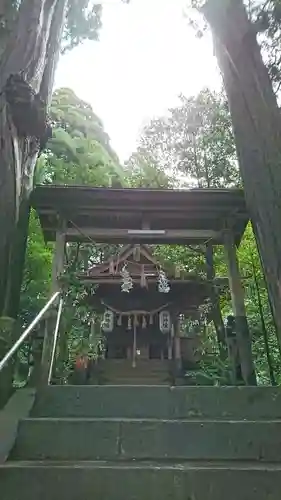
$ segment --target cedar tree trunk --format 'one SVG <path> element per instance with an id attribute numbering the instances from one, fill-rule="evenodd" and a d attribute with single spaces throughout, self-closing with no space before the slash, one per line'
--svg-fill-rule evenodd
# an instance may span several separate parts
<path id="1" fill-rule="evenodd" d="M 46 131 L 47 116 L 46 112 L 53 86 L 54 72 L 58 57 L 67 0 L 22 0 L 16 24 L 0 61 L 0 182 L 0 315 L 15 317 L 18 311 L 19 298 L 28 226 L 29 196 L 33 186 L 34 169 L 41 141 Z"/>
<path id="2" fill-rule="evenodd" d="M 213 33 L 216 53 L 226 89 L 232 120 L 241 173 L 244 186 L 246 201 L 260 250 L 274 315 L 278 329 L 279 343 L 281 345 L 281 144 L 280 113 L 267 70 L 263 62 L 256 38 L 256 28 L 249 20 L 242 0 L 208 0 L 202 10 L 207 21 L 210 25 Z"/>
<path id="3" fill-rule="evenodd" d="M 0 335 L 2 342 L 2 356 L 11 346 L 18 334 L 15 321 L 18 311 L 29 215 L 29 198 L 33 185 L 34 168 L 40 147 L 48 131 L 47 107 L 51 96 L 55 69 L 59 53 L 67 0 L 22 0 L 15 26 L 0 60 Z M 13 376 L 13 363 L 0 374 L 0 392 L 8 397 L 11 392 Z M 1 325 L 8 322 L 10 326 L 9 331 L 4 330 Z"/>

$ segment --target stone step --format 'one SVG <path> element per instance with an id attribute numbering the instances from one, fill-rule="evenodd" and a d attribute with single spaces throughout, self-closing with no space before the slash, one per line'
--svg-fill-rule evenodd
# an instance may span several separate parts
<path id="1" fill-rule="evenodd" d="M 133 368 L 131 360 L 115 359 L 108 359 L 102 360 L 98 362 L 98 366 L 112 367 L 121 369 L 124 368 L 141 369 L 162 370 L 168 369 L 170 365 L 170 362 L 166 360 L 160 360 L 140 359 L 136 358 L 136 366 Z"/>
<path id="2" fill-rule="evenodd" d="M 32 412 L 32 416 L 49 417 L 58 417 L 145 418 L 176 419 L 198 418 L 223 419 L 281 419 L 281 389 L 269 387 L 196 387 L 140 386 L 108 386 L 50 386 L 38 392 Z"/>
<path id="3" fill-rule="evenodd" d="M 98 367 L 101 371 L 114 375 L 123 374 L 129 374 L 133 376 L 137 374 L 141 374 L 145 376 L 147 374 L 161 374 L 169 372 L 169 366 L 161 362 L 155 365 L 150 363 L 146 363 L 138 362 L 134 368 L 131 362 L 123 363 L 108 361 L 104 362 L 99 364 Z"/>
<path id="4" fill-rule="evenodd" d="M 110 385 L 113 383 L 120 385 L 135 385 L 139 386 L 148 385 L 169 385 L 169 383 L 166 379 L 168 377 L 162 378 L 158 376 L 157 377 L 137 378 L 131 377 L 130 375 L 122 377 L 119 376 L 110 378 L 106 373 L 105 375 L 105 379 L 103 383 L 100 385 Z"/>
<path id="5" fill-rule="evenodd" d="M 25 419 L 20 422 L 17 440 L 10 459 L 17 460 L 98 460 L 221 460 L 256 460 L 272 462 L 281 462 L 281 421 L 198 421 L 122 420 L 114 419 L 110 420 L 98 419 Z"/>
<path id="6" fill-rule="evenodd" d="M 92 463 L 54 464 L 22 462 L 18 463 L 8 463 L 0 467 L 1 500 L 79 500 L 83 499 L 112 500 L 243 500 L 280 500 L 281 482 L 281 465 L 238 464 L 223 464 L 209 463 L 203 464 L 181 463 L 173 465 L 159 463 L 144 463 L 140 464 L 126 463 L 117 465 L 108 463 Z"/>
<path id="7" fill-rule="evenodd" d="M 149 370 L 141 370 L 132 368 L 130 369 L 118 369 L 116 370 L 112 368 L 110 369 L 106 369 L 101 372 L 105 374 L 105 375 L 109 375 L 113 377 L 126 376 L 133 378 L 136 377 L 144 377 L 142 378 L 151 377 L 157 377 L 168 376 L 170 372 L 164 370 L 160 371 L 160 370 L 155 371 Z"/>
<path id="8" fill-rule="evenodd" d="M 107 369 L 103 370 L 104 373 L 109 373 L 113 376 L 117 376 L 125 374 L 127 375 L 128 374 L 133 377 L 136 376 L 144 376 L 142 377 L 151 376 L 161 376 L 164 374 L 169 374 L 168 370 L 159 370 L 155 371 L 151 370 L 143 370 L 131 368 L 132 369 L 116 369 L 116 370 L 112 368 L 107 370 Z"/>

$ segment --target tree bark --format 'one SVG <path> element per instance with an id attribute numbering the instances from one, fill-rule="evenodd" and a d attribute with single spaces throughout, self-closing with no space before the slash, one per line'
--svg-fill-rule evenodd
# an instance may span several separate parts
<path id="1" fill-rule="evenodd" d="M 233 125 L 240 168 L 244 186 L 246 201 L 253 224 L 261 255 L 275 318 L 278 329 L 279 344 L 281 342 L 281 234 L 280 230 L 281 212 L 281 144 L 280 113 L 267 70 L 263 62 L 256 38 L 255 27 L 249 20 L 242 0 L 208 0 L 202 10 L 213 32 L 216 53 L 226 89 Z"/>
<path id="2" fill-rule="evenodd" d="M 0 61 L 0 163 L 1 167 L 0 176 L 0 228 L 1 232 L 0 245 L 0 315 L 6 314 L 12 310 L 12 316 L 16 316 L 19 303 L 19 291 L 23 269 L 24 255 L 28 225 L 29 198 L 33 185 L 33 176 L 38 150 L 34 142 L 34 137 L 20 133 L 9 104 L 6 99 L 5 88 L 8 78 L 13 74 L 21 74 L 34 91 L 38 95 L 46 107 L 48 106 L 54 79 L 54 72 L 58 57 L 67 0 L 23 0 L 19 11 L 18 18 L 15 28 Z M 17 266 L 13 265 L 17 254 Z M 14 298 L 16 302 L 11 306 Z"/>
<path id="3" fill-rule="evenodd" d="M 16 318 L 18 311 L 28 225 L 29 198 L 33 185 L 33 174 L 39 150 L 36 126 L 30 118 L 32 110 L 27 106 L 21 114 L 21 124 L 19 124 L 19 111 L 24 109 L 21 100 L 14 102 L 8 99 L 7 83 L 12 75 L 18 75 L 30 91 L 33 102 L 42 105 L 43 109 L 38 108 L 44 118 L 42 126 L 45 126 L 46 111 L 50 98 L 53 85 L 54 73 L 58 57 L 67 3 L 67 0 L 22 0 L 14 30 L 1 57 L 0 64 L 0 246 L 0 316 L 10 316 Z M 0 378 L 0 393 L 9 394 L 13 378 L 13 370 L 10 364 L 7 368 L 9 375 L 6 379 Z M 28 118 L 30 122 L 27 127 Z"/>

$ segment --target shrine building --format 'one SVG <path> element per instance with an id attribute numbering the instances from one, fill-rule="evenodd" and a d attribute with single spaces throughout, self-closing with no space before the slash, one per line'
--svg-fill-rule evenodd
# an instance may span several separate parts
<path id="1" fill-rule="evenodd" d="M 56 242 L 53 267 L 52 292 L 60 289 L 60 278 L 66 269 L 65 246 L 72 242 L 94 244 L 105 243 L 118 246 L 117 254 L 102 262 L 86 263 L 84 271 L 77 271 L 77 277 L 87 290 L 87 306 L 101 318 L 100 327 L 104 341 L 104 350 L 95 361 L 91 381 L 95 384 L 175 384 L 183 374 L 183 367 L 195 366 L 200 355 L 200 335 L 196 330 L 184 331 L 185 320 L 195 323 L 200 320 L 202 306 L 209 304 L 205 321 L 211 321 L 218 316 L 218 298 L 220 277 L 216 276 L 213 261 L 213 248 L 218 245 L 223 246 L 227 266 L 233 312 L 237 325 L 237 338 L 244 382 L 251 383 L 254 371 L 251 353 L 251 344 L 245 311 L 244 298 L 236 252 L 249 219 L 242 189 L 200 189 L 186 190 L 90 188 L 92 187 L 47 185 L 37 186 L 32 195 L 32 205 L 38 212 L 45 240 Z M 199 248 L 206 261 L 204 274 L 196 275 L 171 263 L 167 269 L 155 256 L 154 248 L 159 245 L 186 245 L 192 252 Z M 50 361 L 50 355 L 46 348 L 44 361 L 47 370 Z M 218 341 L 228 346 L 221 327 Z"/>

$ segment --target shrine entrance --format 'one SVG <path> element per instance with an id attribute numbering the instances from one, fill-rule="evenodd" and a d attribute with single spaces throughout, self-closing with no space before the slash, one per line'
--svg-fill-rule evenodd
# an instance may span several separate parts
<path id="1" fill-rule="evenodd" d="M 89 311 L 92 335 L 100 335 L 102 347 L 92 360 L 90 382 L 94 384 L 111 383 L 167 383 L 171 384 L 186 383 L 186 370 L 195 367 L 200 359 L 202 333 L 195 328 L 204 315 L 205 326 L 212 320 L 216 330 L 219 350 L 221 355 L 228 358 L 233 367 L 233 383 L 236 383 L 237 362 L 245 384 L 255 385 L 256 381 L 251 350 L 251 341 L 246 317 L 243 288 L 240 277 L 236 251 L 248 221 L 248 216 L 242 191 L 235 189 L 198 189 L 186 191 L 142 189 L 93 188 L 78 186 L 38 186 L 32 194 L 32 202 L 38 213 L 46 241 L 55 241 L 56 248 L 53 269 L 53 291 L 60 289 L 60 279 L 66 267 L 65 250 L 71 243 L 95 247 L 102 243 L 115 245 L 115 255 L 105 259 L 92 259 L 89 251 L 83 253 L 83 269 L 76 272 L 76 278 L 86 291 L 83 299 Z M 217 244 L 224 247 L 235 325 L 235 340 L 227 338 L 219 303 L 220 284 L 226 285 L 226 278 L 216 277 L 213 261 L 213 249 Z M 190 271 L 188 262 L 180 267 L 169 261 L 165 266 L 155 256 L 156 245 L 186 245 L 191 252 L 200 252 L 206 262 L 197 275 Z M 46 340 L 42 362 L 47 371 L 50 361 L 50 350 Z M 52 333 L 47 331 L 45 339 L 52 338 Z"/>
<path id="2" fill-rule="evenodd" d="M 121 382 L 126 383 L 149 383 L 159 383 L 163 381 L 173 381 L 180 374 L 182 353 L 181 344 L 181 328 L 179 317 L 192 316 L 198 319 L 198 306 L 208 299 L 210 292 L 210 285 L 196 276 L 187 281 L 174 270 L 172 275 L 162 266 L 153 255 L 151 246 L 141 243 L 132 243 L 122 246 L 117 256 L 105 262 L 95 264 L 78 276 L 81 281 L 94 287 L 94 292 L 88 294 L 87 302 L 90 308 L 102 314 L 101 329 L 104 341 L 104 351 L 95 365 L 96 380 L 105 383 Z M 191 364 L 198 344 L 190 347 L 187 361 Z M 194 339 L 188 338 L 190 346 Z"/>

